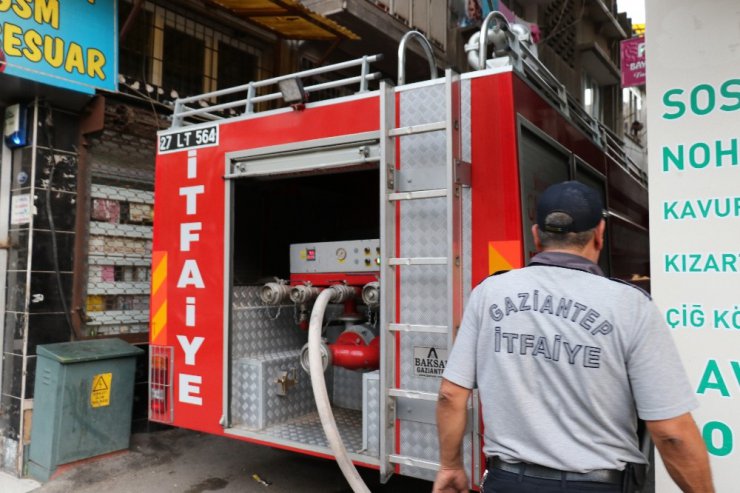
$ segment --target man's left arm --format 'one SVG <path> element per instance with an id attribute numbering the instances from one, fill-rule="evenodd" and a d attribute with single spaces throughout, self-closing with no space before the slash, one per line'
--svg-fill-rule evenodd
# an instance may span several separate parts
<path id="1" fill-rule="evenodd" d="M 467 412 L 467 404 L 471 390 L 453 383 L 443 378 L 440 387 L 437 408 L 437 421 L 440 451 L 440 469 L 434 484 L 433 493 L 456 493 L 468 491 L 468 479 L 464 469 L 461 451 L 466 424 Z"/>

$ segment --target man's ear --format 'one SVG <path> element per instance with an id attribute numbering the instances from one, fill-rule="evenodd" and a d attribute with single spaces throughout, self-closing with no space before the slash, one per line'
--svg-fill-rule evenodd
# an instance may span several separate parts
<path id="1" fill-rule="evenodd" d="M 594 245 L 598 252 L 601 252 L 604 246 L 604 238 L 606 225 L 605 220 L 602 219 L 596 229 L 594 237 Z"/>
<path id="2" fill-rule="evenodd" d="M 538 251 L 538 252 L 542 250 L 542 245 L 540 240 L 538 228 L 537 224 L 533 224 L 531 230 L 535 246 L 536 251 Z"/>

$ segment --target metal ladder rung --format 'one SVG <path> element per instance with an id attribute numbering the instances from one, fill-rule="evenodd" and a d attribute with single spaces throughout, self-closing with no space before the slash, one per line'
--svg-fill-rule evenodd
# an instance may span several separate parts
<path id="1" fill-rule="evenodd" d="M 448 257 L 413 257 L 409 258 L 388 258 L 388 265 L 395 266 L 424 265 L 446 265 L 448 261 Z"/>
<path id="2" fill-rule="evenodd" d="M 397 192 L 388 194 L 388 199 L 392 201 L 408 200 L 423 199 L 443 197 L 447 197 L 447 189 L 432 189 L 428 190 L 424 190 L 403 192 Z"/>
<path id="3" fill-rule="evenodd" d="M 438 470 L 440 467 L 440 463 L 438 462 L 415 458 L 407 456 L 395 455 L 392 454 L 388 456 L 391 463 L 392 463 L 432 470 Z"/>
<path id="4" fill-rule="evenodd" d="M 389 137 L 405 136 L 438 131 L 445 130 L 447 126 L 446 121 L 440 121 L 424 124 L 412 125 L 390 129 L 388 132 Z"/>
<path id="5" fill-rule="evenodd" d="M 391 388 L 389 391 L 389 396 L 396 397 L 403 397 L 409 399 L 423 400 L 430 401 L 438 401 L 438 394 L 436 393 L 408 390 L 395 388 Z"/>
<path id="6" fill-rule="evenodd" d="M 448 333 L 448 327 L 443 325 L 425 325 L 403 324 L 399 324 L 391 323 L 387 329 L 391 331 L 402 332 L 412 332 L 435 333 L 439 333 L 444 334 Z"/>

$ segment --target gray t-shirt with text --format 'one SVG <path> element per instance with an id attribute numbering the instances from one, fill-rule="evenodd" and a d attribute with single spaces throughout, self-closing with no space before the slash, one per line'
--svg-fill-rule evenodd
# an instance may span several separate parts
<path id="1" fill-rule="evenodd" d="M 638 416 L 645 421 L 672 418 L 693 410 L 698 403 L 688 381 L 670 332 L 655 304 L 639 289 L 601 276 L 597 266 L 584 258 L 563 253 L 543 253 L 533 258 L 534 265 L 488 278 L 473 290 L 443 376 L 448 380 L 467 389 L 478 385 L 485 427 L 484 453 L 509 462 L 527 462 L 566 471 L 585 472 L 597 469 L 623 469 L 626 462 L 643 463 L 647 460 L 639 450 L 636 433 Z"/>

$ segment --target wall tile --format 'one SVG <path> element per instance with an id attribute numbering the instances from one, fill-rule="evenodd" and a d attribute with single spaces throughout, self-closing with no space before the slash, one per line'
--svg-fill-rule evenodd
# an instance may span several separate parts
<path id="1" fill-rule="evenodd" d="M 64 192 L 52 190 L 49 197 L 51 202 L 52 216 L 54 223 L 54 227 L 57 232 L 74 232 L 75 227 L 76 193 Z M 34 230 L 50 230 L 46 205 L 47 200 L 46 189 L 36 188 L 34 201 L 36 209 L 36 213 L 34 217 Z"/>
<path id="2" fill-rule="evenodd" d="M 64 308 L 59 290 L 57 278 L 57 274 L 52 272 L 32 272 L 31 280 L 30 303 L 28 307 L 28 313 L 64 313 Z M 72 274 L 66 273 L 60 274 L 63 293 L 68 309 L 71 303 L 72 281 Z"/>
<path id="3" fill-rule="evenodd" d="M 3 367 L 3 372 L 2 393 L 8 395 L 20 398 L 21 394 L 23 378 L 23 356 L 8 353 L 4 353 L 2 361 Z"/>
<path id="4" fill-rule="evenodd" d="M 78 145 L 79 119 L 78 115 L 69 113 L 56 109 L 52 109 L 51 118 L 47 118 L 48 109 L 43 106 L 39 108 L 39 123 L 44 126 L 40 128 L 38 140 L 40 146 L 50 147 L 67 151 L 74 151 L 74 147 Z"/>
<path id="5" fill-rule="evenodd" d="M 60 191 L 75 192 L 77 181 L 77 155 L 57 151 L 41 147 L 37 151 L 37 156 L 35 180 L 35 186 L 39 189 L 48 189 L 50 177 L 52 179 L 51 187 L 52 191 Z M 53 177 L 51 174 L 53 169 Z"/>
<path id="6" fill-rule="evenodd" d="M 25 312 L 26 300 L 26 271 L 7 271 L 6 288 L 6 310 L 17 312 Z"/>
<path id="7" fill-rule="evenodd" d="M 0 398 L 0 429 L 4 435 L 16 440 L 18 439 L 20 427 L 20 416 L 21 400 L 18 398 L 6 395 L 2 395 Z"/>
<path id="8" fill-rule="evenodd" d="M 2 349 L 5 353 L 23 354 L 23 335 L 27 313 L 11 312 L 6 311 L 5 318 L 5 324 L 4 328 L 5 332 L 4 337 L 4 346 Z"/>
<path id="9" fill-rule="evenodd" d="M 14 156 L 12 170 L 11 190 L 18 190 L 22 193 L 28 193 L 29 187 L 31 186 L 32 166 L 33 148 L 29 146 L 14 152 Z"/>
<path id="10" fill-rule="evenodd" d="M 30 229 L 10 230 L 9 235 L 10 246 L 8 258 L 8 270 L 16 270 L 21 271 L 26 270 L 28 263 L 28 245 L 30 233 Z"/>
<path id="11" fill-rule="evenodd" d="M 25 398 L 30 399 L 34 397 L 35 384 L 36 368 L 37 356 L 28 356 L 26 364 L 26 379 Z"/>
<path id="12" fill-rule="evenodd" d="M 33 243 L 32 271 L 54 271 L 52 235 L 51 231 L 41 231 L 34 228 Z M 71 272 L 73 269 L 74 247 L 75 236 L 74 233 L 64 232 L 57 231 L 55 235 L 57 246 L 57 258 L 60 271 L 65 272 Z"/>
<path id="13" fill-rule="evenodd" d="M 36 346 L 40 344 L 48 344 L 62 342 L 67 342 L 71 340 L 71 331 L 63 314 L 29 314 L 28 345 L 28 355 L 36 355 Z"/>

